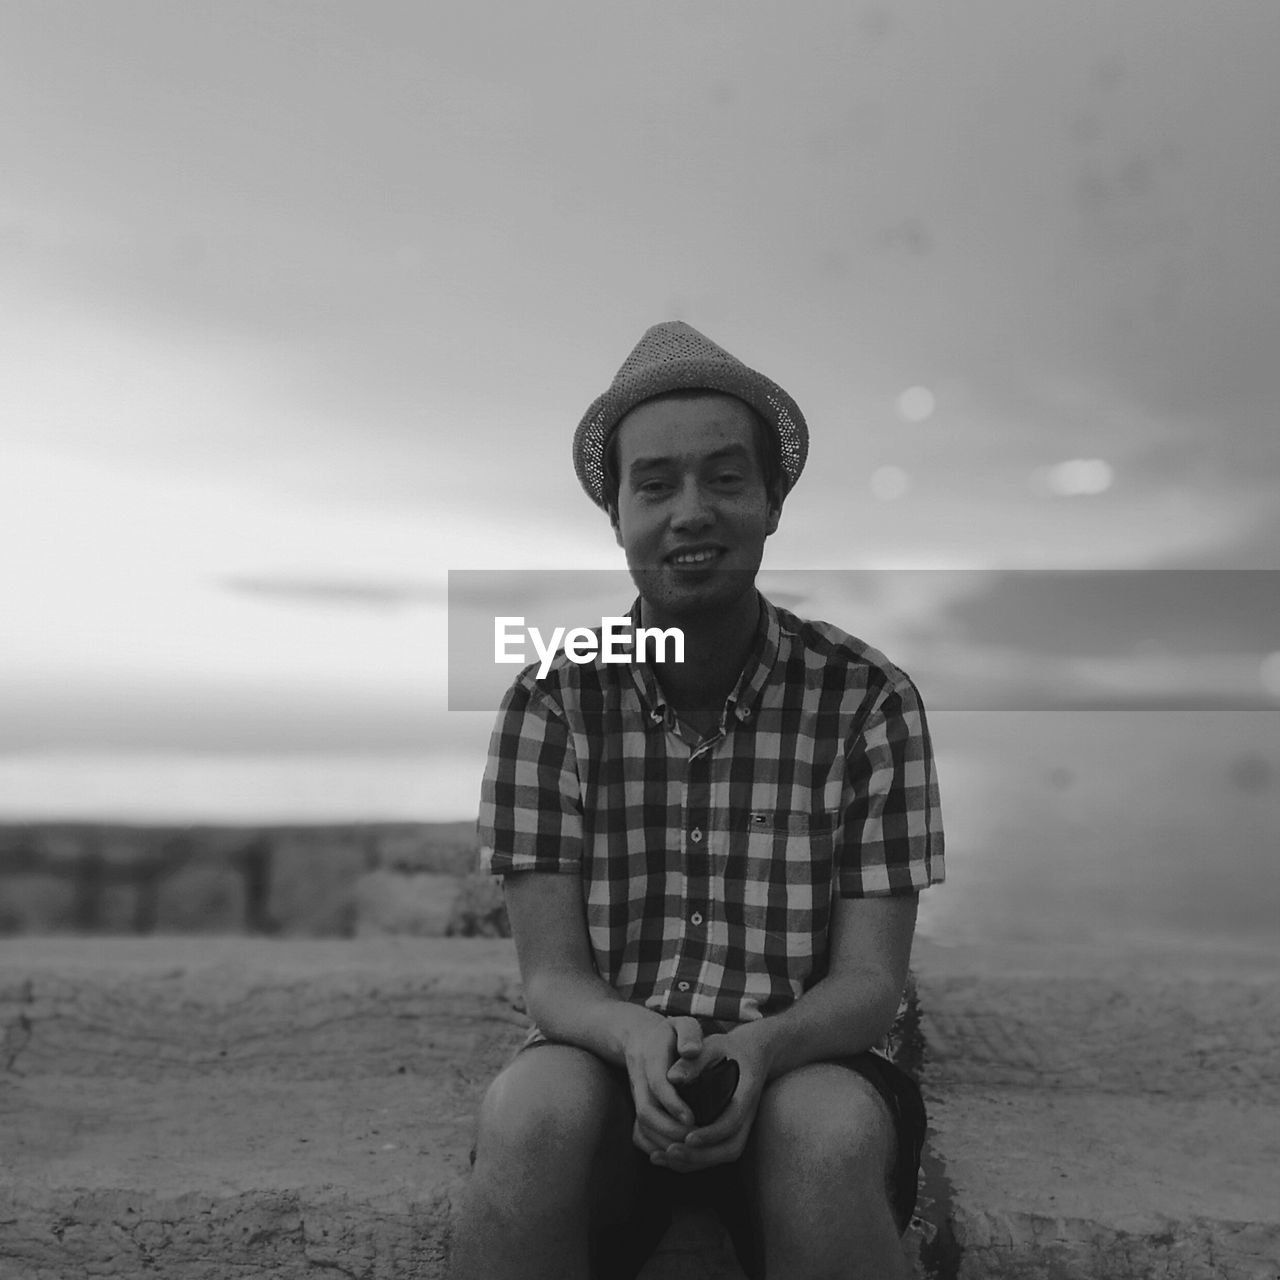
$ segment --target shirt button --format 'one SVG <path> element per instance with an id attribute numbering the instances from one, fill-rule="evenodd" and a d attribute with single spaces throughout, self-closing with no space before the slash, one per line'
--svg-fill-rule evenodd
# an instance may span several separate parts
<path id="1" fill-rule="evenodd" d="M 701 830 L 695 827 L 691 833 L 691 840 L 695 843 L 700 843 L 703 837 Z"/>
<path id="2" fill-rule="evenodd" d="M 746 707 L 738 707 L 736 714 L 741 721 L 745 721 L 749 719 L 751 714 L 750 708 Z"/>
<path id="3" fill-rule="evenodd" d="M 677 984 L 678 990 L 684 993 L 689 992 L 691 984 L 686 981 L 682 981 Z"/>
<path id="4" fill-rule="evenodd" d="M 700 926 L 703 922 L 703 918 L 702 914 L 698 912 L 694 912 L 690 918 L 693 925 Z"/>

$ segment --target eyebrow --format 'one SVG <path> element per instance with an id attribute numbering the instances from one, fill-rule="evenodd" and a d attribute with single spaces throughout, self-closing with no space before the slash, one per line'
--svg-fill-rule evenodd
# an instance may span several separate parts
<path id="1" fill-rule="evenodd" d="M 751 453 L 743 444 L 735 443 L 713 451 L 699 459 L 699 461 L 709 463 L 745 457 L 750 459 Z M 657 457 L 642 457 L 634 460 L 628 469 L 628 474 L 634 474 L 639 471 L 654 468 L 675 465 L 680 459 L 669 456 L 659 456 Z"/>

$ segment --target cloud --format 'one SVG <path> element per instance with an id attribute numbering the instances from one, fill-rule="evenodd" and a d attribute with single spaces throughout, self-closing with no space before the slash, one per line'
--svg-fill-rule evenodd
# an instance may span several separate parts
<path id="1" fill-rule="evenodd" d="M 345 579 L 334 579 L 275 576 L 234 575 L 222 578 L 218 584 L 227 591 L 305 605 L 383 609 L 422 603 L 440 604 L 445 598 L 445 591 L 442 583 L 391 583 Z"/>
<path id="2" fill-rule="evenodd" d="M 378 682 L 335 668 L 327 679 L 320 673 L 268 676 L 85 672 L 53 678 L 0 677 L 0 752 L 83 750 L 130 752 L 153 750 L 231 754 L 299 753 L 374 754 L 484 746 L 490 718 L 446 711 L 443 670 L 430 676 L 423 670 Z"/>
<path id="3" fill-rule="evenodd" d="M 981 590 L 949 604 L 947 621 L 972 643 L 1000 643 L 1028 651 L 1083 658 L 1114 657 L 1142 650 L 1175 654 L 1220 653 L 1263 654 L 1280 644 L 1280 571 L 1158 570 L 1138 571 L 994 573 L 980 578 Z"/>

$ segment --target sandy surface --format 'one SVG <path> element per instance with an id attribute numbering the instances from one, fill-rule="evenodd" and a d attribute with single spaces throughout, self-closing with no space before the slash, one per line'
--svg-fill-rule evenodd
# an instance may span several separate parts
<path id="1" fill-rule="evenodd" d="M 369 1279 L 443 1276 L 452 1198 L 464 1173 L 474 1107 L 486 1081 L 522 1035 L 512 946 L 506 941 L 380 939 L 314 942 L 190 937 L 135 939 L 31 938 L 0 943 L 0 1280 L 51 1280 L 61 1276 L 312 1277 L 344 1273 Z M 915 954 L 923 1080 L 934 1126 L 924 1186 L 923 1270 L 944 1280 L 1010 1277 L 1271 1280 L 1280 1272 L 1280 997 L 1278 956 L 1263 949 L 1199 949 L 1156 942 L 1111 949 L 921 941 Z M 735 1274 L 708 1231 L 688 1224 L 646 1280 Z"/>

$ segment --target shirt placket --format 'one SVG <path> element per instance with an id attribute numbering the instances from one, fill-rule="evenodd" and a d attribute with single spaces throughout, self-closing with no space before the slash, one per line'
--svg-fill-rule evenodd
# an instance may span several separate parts
<path id="1" fill-rule="evenodd" d="M 688 761 L 681 835 L 684 867 L 681 929 L 679 934 L 681 941 L 674 977 L 675 991 L 685 998 L 681 1003 L 692 1009 L 700 992 L 700 979 L 707 957 L 710 922 L 711 866 L 709 830 L 711 811 L 711 770 L 714 742 L 701 743 L 692 753 Z"/>

